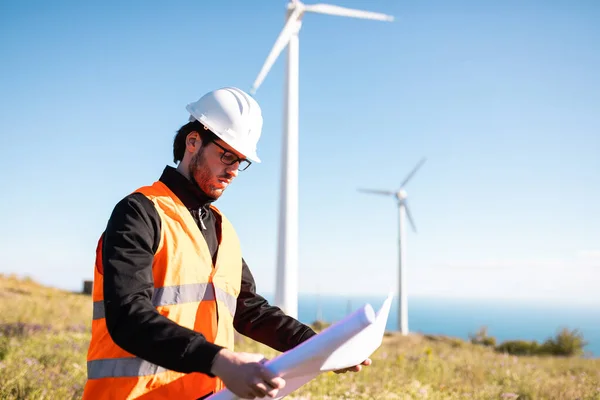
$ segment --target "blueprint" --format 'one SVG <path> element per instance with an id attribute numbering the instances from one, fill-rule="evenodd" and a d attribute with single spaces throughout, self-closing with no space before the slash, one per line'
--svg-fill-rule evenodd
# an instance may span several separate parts
<path id="1" fill-rule="evenodd" d="M 389 294 L 379 311 L 375 312 L 371 305 L 367 304 L 291 350 L 281 354 L 265 363 L 265 366 L 278 375 L 284 378 L 287 385 L 280 391 L 275 399 L 281 399 L 293 392 L 322 373 L 330 371 L 334 371 L 358 365 L 371 356 L 381 345 L 391 305 L 393 294 Z M 209 397 L 208 400 L 236 400 L 241 399 L 225 388 L 219 392 Z"/>

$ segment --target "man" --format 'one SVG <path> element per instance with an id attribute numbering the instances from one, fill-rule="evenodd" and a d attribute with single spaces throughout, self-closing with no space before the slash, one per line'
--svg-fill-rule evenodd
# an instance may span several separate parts
<path id="1" fill-rule="evenodd" d="M 221 211 L 212 205 L 238 174 L 253 162 L 261 162 L 256 153 L 256 146 L 261 134 L 263 121 L 260 107 L 254 99 L 240 89 L 229 87 L 212 91 L 187 107 L 191 121 L 180 128 L 174 140 L 173 153 L 177 168 L 166 167 L 158 181 L 151 185 L 139 188 L 116 205 L 97 246 L 94 277 L 92 338 L 88 352 L 88 376 L 83 399 L 198 399 L 207 397 L 225 387 L 241 398 L 274 397 L 285 384 L 283 379 L 274 375 L 263 366 L 263 355 L 233 352 L 234 330 L 279 351 L 287 351 L 316 334 L 311 328 L 288 316 L 256 293 L 253 276 L 242 257 L 238 238 L 233 227 Z M 349 370 L 359 371 L 360 365 Z"/>

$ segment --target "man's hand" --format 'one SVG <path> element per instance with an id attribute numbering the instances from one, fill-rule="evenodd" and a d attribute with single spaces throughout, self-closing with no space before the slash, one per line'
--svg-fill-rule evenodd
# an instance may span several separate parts
<path id="1" fill-rule="evenodd" d="M 212 366 L 211 373 L 219 377 L 230 391 L 239 397 L 247 399 L 260 398 L 267 396 L 274 398 L 285 385 L 285 380 L 275 375 L 266 368 L 263 364 L 266 359 L 261 354 L 241 353 L 233 352 L 227 349 L 222 349 L 216 355 Z"/>
<path id="2" fill-rule="evenodd" d="M 339 370 L 333 371 L 337 374 L 349 372 L 357 372 L 361 371 L 363 365 L 368 366 L 372 364 L 372 360 L 368 358 L 361 363 L 362 364 L 357 365 L 347 368 Z"/>

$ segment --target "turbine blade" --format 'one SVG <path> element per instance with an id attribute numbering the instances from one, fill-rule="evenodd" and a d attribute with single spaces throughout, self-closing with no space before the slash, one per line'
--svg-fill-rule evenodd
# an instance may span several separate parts
<path id="1" fill-rule="evenodd" d="M 386 14 L 360 10 L 347 8 L 333 5 L 325 4 L 314 4 L 312 5 L 305 5 L 305 11 L 338 16 L 351 17 L 365 19 L 377 20 L 384 21 L 393 21 L 395 17 Z"/>
<path id="2" fill-rule="evenodd" d="M 298 26 L 298 18 L 301 12 L 300 8 L 296 8 L 290 15 L 283 28 L 276 40 L 273 47 L 267 57 L 258 75 L 251 88 L 251 94 L 254 94 L 263 81 L 278 57 L 279 55 L 287 45 L 292 35 L 297 32 Z"/>
<path id="3" fill-rule="evenodd" d="M 413 219 L 407 204 L 405 200 L 404 206 L 405 208 L 406 215 L 411 225 L 414 232 L 417 233 L 417 230 Z"/>
<path id="4" fill-rule="evenodd" d="M 401 184 L 400 186 L 401 188 L 405 186 L 408 182 L 414 175 L 417 171 L 423 164 L 426 160 L 426 158 L 422 158 L 419 162 L 408 175 Z"/>
<path id="5" fill-rule="evenodd" d="M 361 192 L 374 194 L 387 195 L 394 195 L 395 193 L 391 191 L 382 190 L 372 189 L 363 189 L 359 188 L 358 191 Z"/>

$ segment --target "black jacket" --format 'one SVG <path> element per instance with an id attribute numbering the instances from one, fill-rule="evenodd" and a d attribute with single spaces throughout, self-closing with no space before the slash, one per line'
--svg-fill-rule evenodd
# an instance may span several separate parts
<path id="1" fill-rule="evenodd" d="M 104 294 L 105 314 L 108 331 L 115 343 L 130 353 L 165 368 L 183 373 L 200 372 L 212 376 L 210 372 L 214 356 L 222 348 L 207 341 L 203 335 L 179 325 L 158 313 L 151 301 L 153 293 L 152 261 L 160 239 L 161 221 L 153 203 L 142 194 L 134 193 L 125 197 L 115 206 L 104 233 L 102 252 L 104 272 Z M 240 333 L 279 351 L 285 352 L 316 334 L 311 328 L 286 315 L 277 307 L 269 305 L 265 299 L 256 293 L 255 283 L 251 271 L 242 259 L 243 269 L 241 287 L 234 319 L 234 327 Z M 209 208 L 211 201 L 198 187 L 172 167 L 167 166 L 159 179 L 186 205 L 203 234 L 214 260 L 219 239 L 215 223 L 217 218 Z"/>

